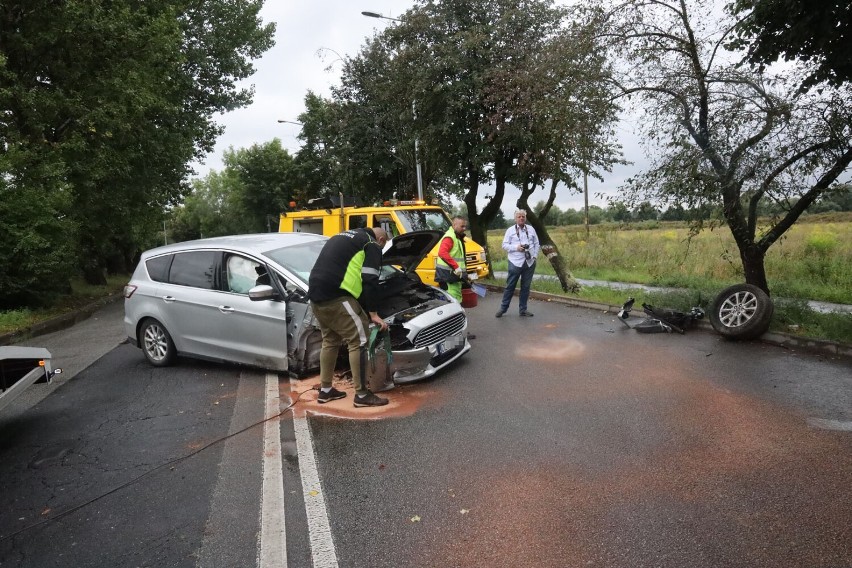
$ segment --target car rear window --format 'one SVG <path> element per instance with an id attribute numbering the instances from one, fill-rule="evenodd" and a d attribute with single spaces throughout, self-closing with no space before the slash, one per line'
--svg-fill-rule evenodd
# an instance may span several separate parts
<path id="1" fill-rule="evenodd" d="M 213 251 L 193 251 L 195 252 L 175 253 L 169 274 L 169 282 L 173 284 L 188 286 L 205 289 L 215 289 L 215 272 L 218 253 Z"/>
<path id="2" fill-rule="evenodd" d="M 155 281 L 160 282 L 167 282 L 168 276 L 168 272 L 173 256 L 174 255 L 164 255 L 149 259 L 146 263 L 146 267 L 150 278 Z"/>

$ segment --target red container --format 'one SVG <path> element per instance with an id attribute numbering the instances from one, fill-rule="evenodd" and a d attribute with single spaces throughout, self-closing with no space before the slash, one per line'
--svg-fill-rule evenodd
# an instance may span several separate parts
<path id="1" fill-rule="evenodd" d="M 462 300 L 461 305 L 465 308 L 472 308 L 477 306 L 478 302 L 478 298 L 475 292 L 471 289 L 467 288 L 462 288 Z"/>

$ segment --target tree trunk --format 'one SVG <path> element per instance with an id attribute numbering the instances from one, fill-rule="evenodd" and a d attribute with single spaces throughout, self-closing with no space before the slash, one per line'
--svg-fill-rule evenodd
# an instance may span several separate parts
<path id="1" fill-rule="evenodd" d="M 751 244 L 740 249 L 740 255 L 743 267 L 745 282 L 758 287 L 769 295 L 770 293 L 766 276 L 764 260 L 765 260 L 765 253 L 757 245 Z"/>
<path id="2" fill-rule="evenodd" d="M 559 280 L 563 291 L 567 292 L 576 293 L 580 291 L 580 286 L 570 273 L 564 258 L 560 254 L 557 246 L 550 237 L 545 226 L 535 214 L 528 205 L 528 198 L 532 193 L 534 189 L 529 187 L 528 184 L 524 184 L 520 197 L 517 202 L 518 209 L 523 209 L 527 211 L 527 220 L 534 228 L 541 244 L 542 251 L 554 269 Z M 555 186 L 553 186 L 551 191 L 555 191 Z"/>
<path id="3" fill-rule="evenodd" d="M 484 208 L 480 214 L 477 210 L 476 205 L 479 183 L 479 172 L 472 166 L 468 167 L 468 189 L 464 199 L 467 208 L 469 225 L 472 239 L 483 247 L 486 252 L 489 276 L 493 275 L 492 260 L 492 255 L 489 249 L 487 238 L 487 227 L 495 217 L 501 206 L 505 194 L 506 174 L 507 169 L 505 164 L 499 162 L 495 167 L 495 183 L 496 187 L 495 194 Z"/>
<path id="4" fill-rule="evenodd" d="M 729 191 L 723 194 L 724 204 L 723 213 L 736 244 L 740 255 L 745 282 L 758 287 L 769 295 L 770 293 L 766 276 L 764 263 L 766 250 L 755 242 L 755 233 L 756 225 L 749 222 L 743 214 L 742 207 L 738 194 Z"/>

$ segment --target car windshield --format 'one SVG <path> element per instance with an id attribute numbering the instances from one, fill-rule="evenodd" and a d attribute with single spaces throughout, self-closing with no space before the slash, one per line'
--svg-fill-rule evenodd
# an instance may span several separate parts
<path id="1" fill-rule="evenodd" d="M 407 232 L 426 230 L 436 230 L 444 233 L 452 225 L 444 212 L 440 210 L 425 209 L 423 210 L 399 210 L 396 212 L 400 220 Z"/>
<path id="2" fill-rule="evenodd" d="M 326 241 L 324 240 L 313 240 L 308 242 L 267 251 L 262 254 L 289 271 L 307 285 L 310 272 L 314 265 Z"/>

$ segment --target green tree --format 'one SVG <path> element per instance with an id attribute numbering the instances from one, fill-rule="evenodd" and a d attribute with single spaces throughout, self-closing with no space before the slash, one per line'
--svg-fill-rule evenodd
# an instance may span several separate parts
<path id="1" fill-rule="evenodd" d="M 234 181 L 231 187 L 231 196 L 239 205 L 239 209 L 245 216 L 243 226 L 246 230 L 241 232 L 263 232 L 269 229 L 269 218 L 275 219 L 276 227 L 278 215 L 286 209 L 294 190 L 298 187 L 296 170 L 293 159 L 286 149 L 282 147 L 279 139 L 266 143 L 253 145 L 249 148 L 236 150 L 229 149 L 224 155 L 226 178 Z"/>
<path id="2" fill-rule="evenodd" d="M 425 150 L 426 180 L 445 179 L 447 188 L 463 188 L 473 239 L 486 244 L 485 229 L 501 208 L 507 183 L 514 183 L 527 192 L 518 204 L 527 210 L 526 196 L 546 180 L 565 181 L 581 162 L 587 165 L 605 153 L 589 150 L 584 160 L 578 149 L 584 146 L 594 150 L 606 137 L 608 112 L 615 107 L 606 103 L 603 60 L 586 23 L 563 26 L 567 12 L 549 0 L 538 0 L 520 5 L 510 0 L 454 0 L 446 2 L 421 2 L 403 16 L 400 24 L 385 31 L 374 43 L 370 52 L 385 53 L 382 66 L 375 66 L 369 76 L 383 79 L 375 82 L 387 95 L 387 108 L 399 121 L 413 116 L 411 105 L 416 111 L 411 132 Z M 561 266 L 563 262 L 543 227 L 532 214 L 529 218 L 550 250 L 548 258 Z M 494 189 L 481 211 L 477 205 L 480 185 L 492 182 Z M 571 136 L 572 131 L 582 131 L 585 136 Z M 363 82 L 351 85 L 360 89 Z M 563 276 L 564 266 L 556 272 Z M 558 184 L 552 183 L 551 195 Z"/>
<path id="3" fill-rule="evenodd" d="M 87 281 L 103 284 L 107 269 L 126 269 L 149 233 L 161 222 L 163 208 L 180 200 L 187 187 L 188 164 L 210 151 L 221 128 L 212 121 L 213 115 L 246 105 L 251 99 L 252 91 L 237 84 L 252 73 L 251 61 L 271 46 L 274 26 L 259 22 L 260 0 L 233 3 L 222 0 L 152 0 L 138 6 L 89 0 L 55 2 L 48 0 L 14 0 L 0 4 L 0 103 L 7 113 L 0 123 L 0 153 L 6 154 L 4 173 L 20 192 L 23 184 L 44 195 L 65 191 L 63 214 L 78 228 L 75 250 Z"/>
<path id="4" fill-rule="evenodd" d="M 672 205 L 665 210 L 660 216 L 660 220 L 667 221 L 681 221 L 685 220 L 686 216 L 686 212 L 681 205 Z"/>
<path id="5" fill-rule="evenodd" d="M 634 209 L 633 216 L 637 221 L 656 220 L 659 214 L 658 210 L 648 201 L 643 201 L 639 206 Z"/>
<path id="6" fill-rule="evenodd" d="M 836 186 L 852 160 L 852 112 L 849 86 L 801 91 L 802 75 L 795 69 L 773 77 L 738 68 L 733 55 L 724 51 L 734 24 L 728 17 L 707 17 L 717 12 L 712 2 L 664 0 L 650 4 L 636 0 L 612 16 L 619 29 L 617 40 L 627 61 L 621 83 L 623 94 L 636 96 L 644 107 L 646 138 L 656 143 L 660 151 L 651 169 L 638 177 L 628 189 L 628 196 L 635 201 L 647 199 L 665 205 L 677 204 L 691 209 L 706 206 L 718 207 L 738 246 L 745 281 L 769 292 L 764 263 L 766 252 L 819 197 Z M 766 200 L 780 205 L 782 213 L 764 224 L 758 217 L 759 207 Z"/>
<path id="7" fill-rule="evenodd" d="M 616 200 L 611 203 L 608 208 L 606 213 L 607 217 L 616 222 L 628 222 L 631 218 L 631 213 L 626 203 Z"/>
<path id="8" fill-rule="evenodd" d="M 731 44 L 736 47 L 747 50 L 748 61 L 761 66 L 766 66 L 781 58 L 787 61 L 797 60 L 809 63 L 809 69 L 802 83 L 805 89 L 824 82 L 837 86 L 852 81 L 852 2 L 836 0 L 736 0 L 728 6 L 729 11 L 741 16 L 736 28 L 737 38 Z"/>
<path id="9" fill-rule="evenodd" d="M 170 229 L 171 240 L 180 241 L 248 232 L 246 222 L 247 214 L 239 200 L 238 180 L 234 171 L 227 170 L 221 172 L 211 171 L 205 177 L 193 180 L 191 190 L 182 204 L 174 208 L 170 212 L 167 224 Z"/>

